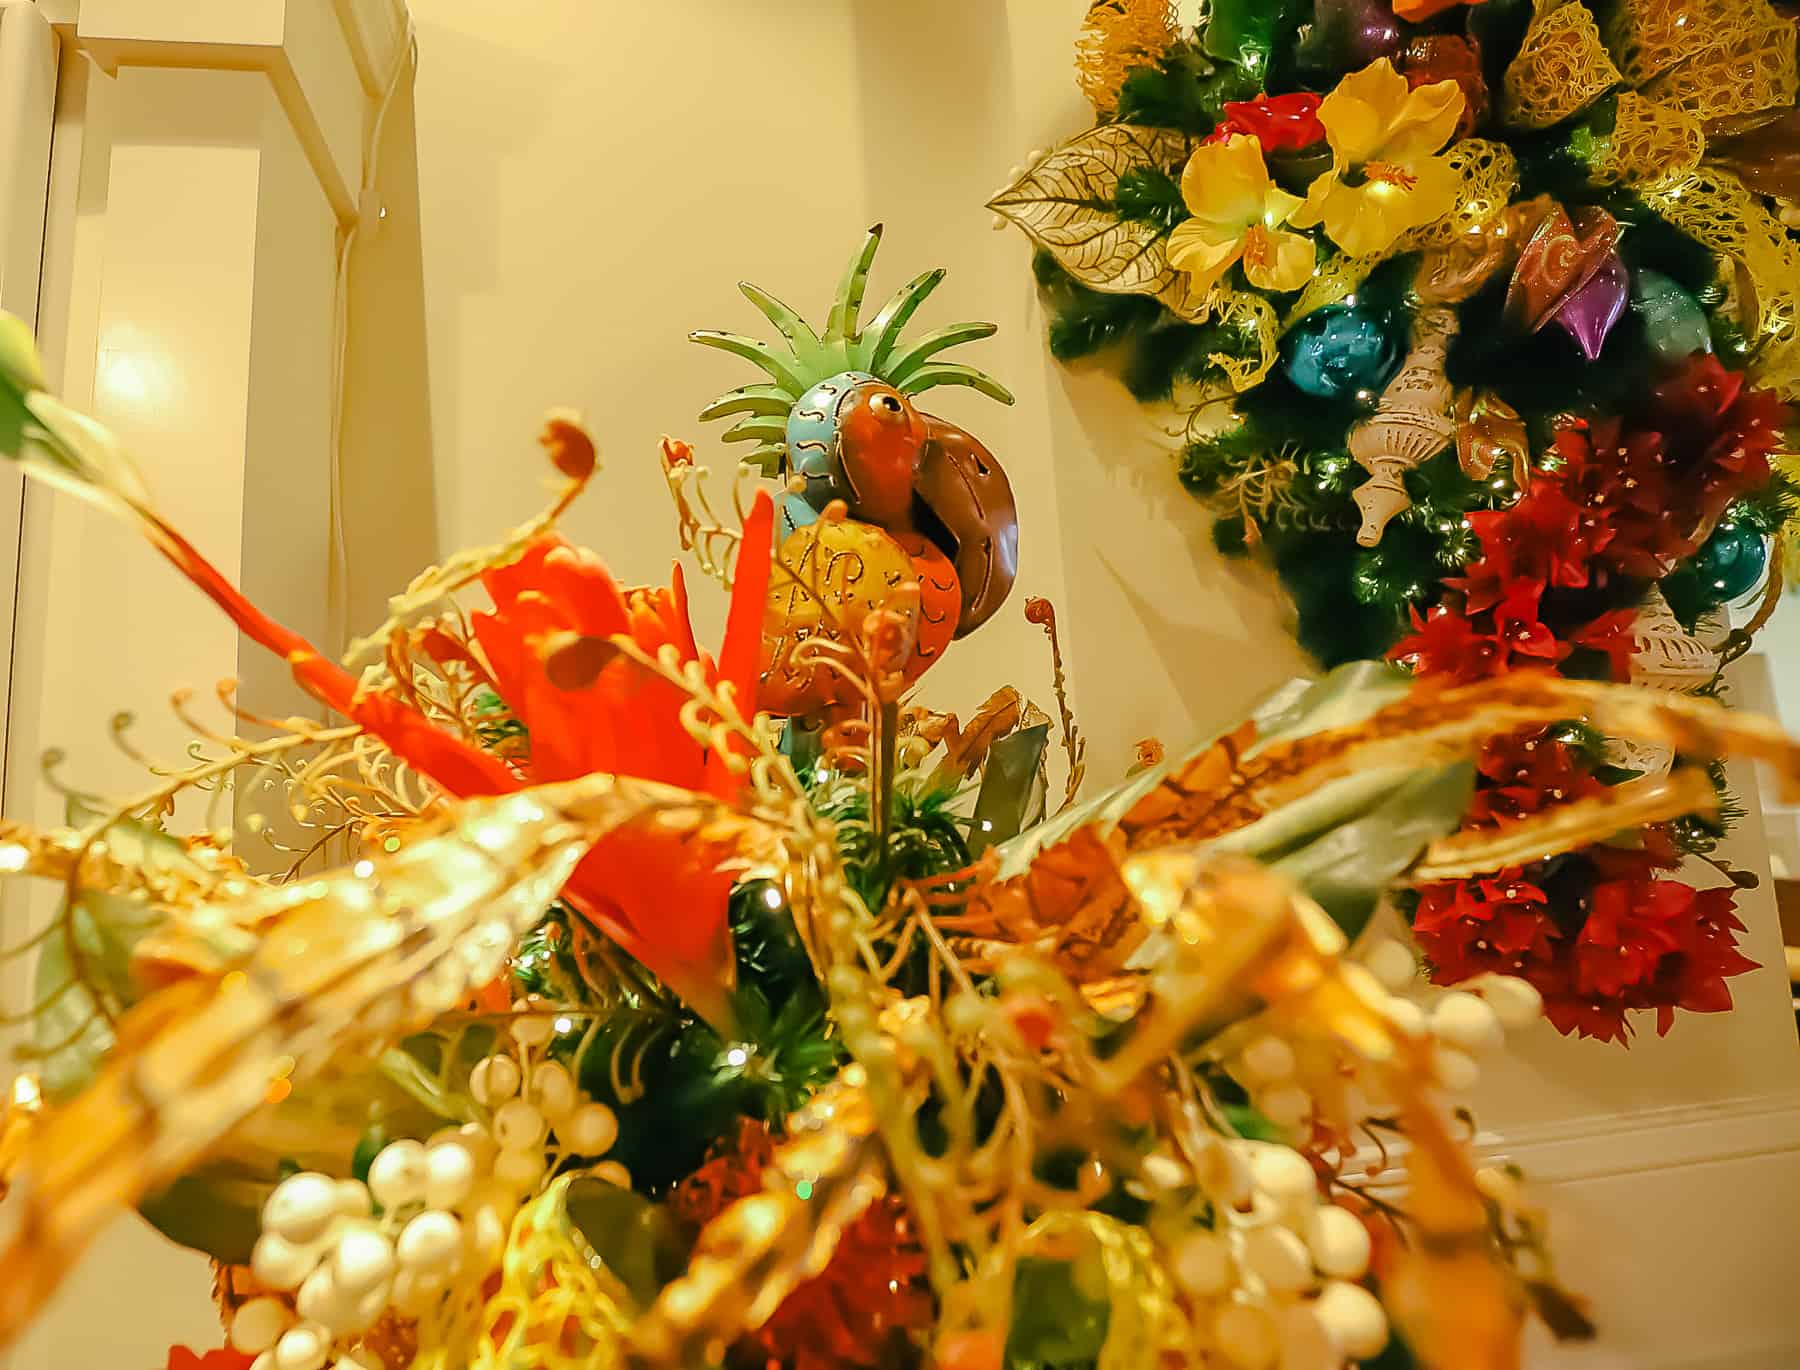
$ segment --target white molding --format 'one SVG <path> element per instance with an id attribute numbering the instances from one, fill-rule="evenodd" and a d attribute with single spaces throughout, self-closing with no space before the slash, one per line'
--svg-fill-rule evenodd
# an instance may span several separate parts
<path id="1" fill-rule="evenodd" d="M 1800 1151 L 1800 1089 L 1788 1094 L 1752 1096 L 1704 1105 L 1681 1105 L 1581 1117 L 1575 1120 L 1510 1129 L 1505 1135 L 1484 1132 L 1477 1137 L 1477 1145 L 1487 1159 L 1518 1163 L 1529 1181 L 1538 1184 L 1569 1183 Z"/>

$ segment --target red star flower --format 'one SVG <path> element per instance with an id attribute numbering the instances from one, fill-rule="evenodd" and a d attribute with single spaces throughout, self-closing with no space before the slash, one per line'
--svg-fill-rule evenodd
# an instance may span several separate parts
<path id="1" fill-rule="evenodd" d="M 1414 633 L 1396 644 L 1389 652 L 1390 659 L 1407 664 L 1418 675 L 1444 677 L 1454 683 L 1467 683 L 1500 674 L 1505 668 L 1505 654 L 1492 637 L 1477 630 L 1469 618 L 1449 608 L 1440 606 L 1422 618 L 1416 608 L 1410 611 Z"/>

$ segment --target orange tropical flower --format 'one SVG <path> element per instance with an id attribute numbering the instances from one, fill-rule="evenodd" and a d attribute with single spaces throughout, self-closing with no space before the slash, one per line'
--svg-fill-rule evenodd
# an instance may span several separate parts
<path id="1" fill-rule="evenodd" d="M 521 559 L 484 576 L 495 611 L 475 616 L 477 640 L 506 702 L 531 735 L 531 755 L 522 775 L 504 762 L 433 724 L 392 692 L 360 689 L 355 679 L 305 640 L 258 610 L 173 528 L 147 515 L 158 547 L 253 640 L 287 660 L 298 682 L 319 700 L 367 729 L 409 765 L 458 798 L 498 794 L 600 771 L 663 782 L 729 798 L 740 784 L 723 760 L 689 736 L 678 717 L 687 695 L 620 654 L 609 639 L 622 632 L 652 656 L 670 644 L 681 662 L 700 661 L 709 684 L 729 688 L 743 717 L 754 715 L 763 614 L 773 547 L 774 504 L 760 492 L 745 523 L 724 642 L 716 662 L 695 647 L 680 570 L 669 587 L 621 590 L 595 555 L 548 534 L 534 541 Z M 673 840 L 646 824 L 598 842 L 565 887 L 564 898 L 717 1027 L 730 1028 L 733 967 L 726 901 L 735 878 L 725 851 Z"/>

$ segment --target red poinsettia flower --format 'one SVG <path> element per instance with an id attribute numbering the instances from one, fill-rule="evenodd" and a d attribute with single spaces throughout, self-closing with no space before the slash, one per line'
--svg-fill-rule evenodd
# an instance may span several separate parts
<path id="1" fill-rule="evenodd" d="M 1588 527 L 1579 506 L 1554 482 L 1539 481 L 1512 506 L 1503 510 L 1473 512 L 1466 517 L 1484 552 L 1465 580 L 1446 582 L 1453 588 L 1463 589 L 1468 612 L 1477 612 L 1498 603 L 1508 585 L 1523 579 L 1561 587 L 1583 587 L 1589 583 L 1589 560 L 1609 535 L 1604 527 Z"/>
<path id="2" fill-rule="evenodd" d="M 1540 603 L 1543 587 L 1540 582 L 1520 580 L 1509 584 L 1493 612 L 1498 640 L 1507 652 L 1546 663 L 1558 661 L 1567 654 L 1567 645 L 1560 642 L 1540 618 Z"/>
<path id="3" fill-rule="evenodd" d="M 1607 788 L 1577 761 L 1573 749 L 1540 732 L 1528 732 L 1496 740 L 1485 748 L 1478 762 L 1479 773 L 1488 783 L 1478 790 L 1470 807 L 1469 826 L 1491 826 L 1537 813 L 1547 806 L 1587 797 Z"/>
<path id="4" fill-rule="evenodd" d="M 1295 92 L 1276 96 L 1264 96 L 1252 101 L 1226 102 L 1223 106 L 1223 118 L 1206 141 L 1219 142 L 1238 133 L 1256 137 L 1265 152 L 1302 150 L 1323 142 L 1327 136 L 1324 127 L 1316 115 L 1323 98 L 1311 92 Z"/>
<path id="5" fill-rule="evenodd" d="M 1631 677 L 1631 663 L 1639 645 L 1633 630 L 1637 615 L 1636 610 L 1628 608 L 1604 614 L 1580 628 L 1571 638 L 1572 644 L 1602 652 L 1608 658 L 1610 678 L 1617 682 L 1628 682 Z"/>
<path id="6" fill-rule="evenodd" d="M 171 1346 L 169 1350 L 165 1370 L 248 1370 L 256 1357 L 228 1348 L 220 1348 L 201 1353 L 197 1353 L 184 1346 Z"/>
<path id="7" fill-rule="evenodd" d="M 1413 633 L 1390 649 L 1389 658 L 1407 665 L 1418 675 L 1443 677 L 1456 684 L 1469 683 L 1502 673 L 1507 665 L 1504 651 L 1491 635 L 1478 630 L 1467 616 L 1442 605 L 1422 617 L 1416 608 L 1410 610 Z"/>

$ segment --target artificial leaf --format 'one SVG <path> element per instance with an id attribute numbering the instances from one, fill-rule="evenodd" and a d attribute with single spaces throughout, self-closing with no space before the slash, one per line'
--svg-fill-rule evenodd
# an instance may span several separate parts
<path id="1" fill-rule="evenodd" d="M 147 1221 L 170 1240 L 204 1254 L 225 1265 L 248 1265 L 261 1228 L 261 1212 L 278 1179 L 245 1175 L 232 1165 L 211 1165 L 181 1177 L 164 1190 L 143 1200 L 139 1210 Z"/>
<path id="2" fill-rule="evenodd" d="M 989 207 L 1019 226 L 1033 241 L 1051 253 L 1062 268 L 1079 283 L 1104 292 L 1161 295 L 1179 287 L 1184 295 L 1183 275 L 1168 263 L 1165 246 L 1168 229 L 1156 221 L 1120 215 L 1116 202 L 1119 183 L 1129 173 L 1147 166 L 1176 175 L 1186 160 L 1190 141 L 1181 132 L 1105 123 L 1056 148 L 989 202 Z"/>
<path id="3" fill-rule="evenodd" d="M 1048 743 L 1049 727 L 1047 723 L 1017 730 L 990 746 L 983 781 L 974 810 L 974 820 L 969 843 L 971 855 L 978 855 L 991 845 L 1008 840 L 1026 828 L 1044 804 L 1041 765 Z"/>
<path id="4" fill-rule="evenodd" d="M 585 1175 L 570 1182 L 565 1195 L 565 1214 L 593 1252 L 643 1306 L 648 1306 L 664 1286 L 685 1268 L 689 1246 L 667 1208 L 631 1191 Z"/>
<path id="5" fill-rule="evenodd" d="M 131 958 L 136 944 L 162 921 L 147 902 L 86 889 L 67 912 L 67 933 L 49 937 L 39 955 L 34 986 L 33 1038 L 43 1092 L 52 1103 L 70 1097 L 87 1085 L 114 1042 L 114 1033 L 99 1004 L 115 1015 L 135 1001 L 139 994 L 131 976 Z"/>
<path id="6" fill-rule="evenodd" d="M 1014 687 L 1003 687 L 991 695 L 979 708 L 967 727 L 959 729 L 946 746 L 946 755 L 933 772 L 928 788 L 936 789 L 958 784 L 980 766 L 994 743 L 1018 726 L 1023 714 L 1023 698 Z M 945 732 L 954 724 L 953 716 L 945 715 Z"/>

